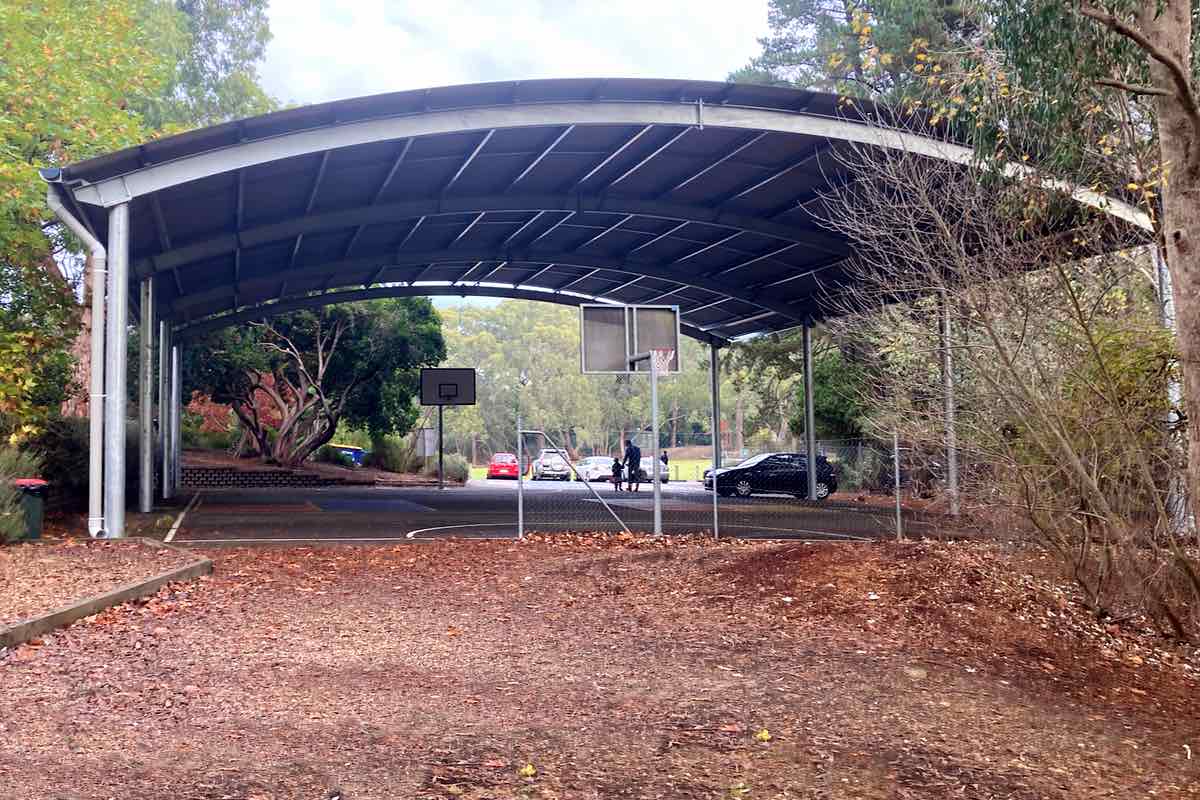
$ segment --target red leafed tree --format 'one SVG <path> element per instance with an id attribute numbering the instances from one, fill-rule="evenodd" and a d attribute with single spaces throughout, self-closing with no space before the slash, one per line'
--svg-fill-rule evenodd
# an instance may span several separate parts
<path id="1" fill-rule="evenodd" d="M 231 414 L 232 410 L 229 405 L 214 402 L 211 397 L 198 391 L 193 391 L 190 401 L 185 409 L 187 413 L 197 416 L 201 419 L 199 430 L 203 432 L 228 432 L 232 425 Z"/>

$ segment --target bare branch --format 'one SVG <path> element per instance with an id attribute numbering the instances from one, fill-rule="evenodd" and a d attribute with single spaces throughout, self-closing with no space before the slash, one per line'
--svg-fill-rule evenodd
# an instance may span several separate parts
<path id="1" fill-rule="evenodd" d="M 1099 79 L 1094 81 L 1095 85 L 1117 89 L 1136 95 L 1172 96 L 1171 92 L 1162 88 L 1144 85 L 1132 84 L 1113 79 Z"/>
<path id="2" fill-rule="evenodd" d="M 1167 68 L 1176 89 L 1175 94 L 1184 107 L 1196 130 L 1200 133 L 1200 106 L 1192 89 L 1190 71 L 1171 54 L 1156 45 L 1135 25 L 1106 11 L 1081 3 L 1079 9 L 1081 14 L 1100 23 L 1112 31 L 1135 43 L 1153 59 Z"/>

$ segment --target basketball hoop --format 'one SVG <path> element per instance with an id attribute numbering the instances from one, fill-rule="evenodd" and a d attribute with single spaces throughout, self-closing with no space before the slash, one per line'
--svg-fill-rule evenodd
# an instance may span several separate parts
<path id="1" fill-rule="evenodd" d="M 658 374 L 663 375 L 667 374 L 670 369 L 671 363 L 674 357 L 675 351 L 671 349 L 655 349 L 651 351 L 651 358 L 653 361 L 655 370 Z"/>

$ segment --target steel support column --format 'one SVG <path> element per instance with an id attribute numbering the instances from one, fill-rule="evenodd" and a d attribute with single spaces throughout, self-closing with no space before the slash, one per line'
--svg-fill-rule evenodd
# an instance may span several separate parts
<path id="1" fill-rule="evenodd" d="M 722 453 L 721 435 L 720 374 L 719 347 L 715 344 L 710 344 L 711 415 L 712 425 L 713 469 L 721 469 Z"/>
<path id="2" fill-rule="evenodd" d="M 172 335 L 170 394 L 170 439 L 171 461 L 171 480 L 172 494 L 176 493 L 180 487 L 182 475 L 181 454 L 181 348 Z"/>
<path id="3" fill-rule="evenodd" d="M 153 374 L 153 360 L 155 332 L 153 315 L 154 303 L 152 278 L 141 280 L 139 347 L 139 512 L 146 513 L 152 512 L 154 495 L 154 470 L 153 407 L 154 397 Z"/>
<path id="4" fill-rule="evenodd" d="M 661 490 L 659 424 L 658 393 L 658 369 L 655 352 L 651 350 L 650 357 L 650 389 L 652 445 L 651 450 L 652 457 L 651 476 L 653 499 L 653 519 L 654 537 L 662 537 L 662 501 Z"/>
<path id="5" fill-rule="evenodd" d="M 815 429 L 812 344 L 812 322 L 807 320 L 802 329 L 803 364 L 805 405 L 804 410 L 807 466 L 806 471 L 807 482 L 806 497 L 811 501 L 816 499 L 817 467 L 817 450 Z"/>
<path id="6" fill-rule="evenodd" d="M 164 501 L 172 496 L 169 478 L 168 422 L 169 396 L 169 379 L 170 329 L 165 320 L 160 320 L 158 325 L 159 331 L 158 364 L 158 392 L 157 396 L 158 408 L 157 446 L 159 451 L 161 496 Z"/>
<path id="7" fill-rule="evenodd" d="M 719 346 L 710 342 L 711 421 L 712 471 L 712 522 L 714 538 L 720 538 L 717 481 L 716 470 L 720 468 L 721 461 L 720 398 L 720 373 Z"/>
<path id="8" fill-rule="evenodd" d="M 958 479 L 958 458 L 955 423 L 954 379 L 952 365 L 952 336 L 950 303 L 944 292 L 940 304 L 940 326 L 942 358 L 942 374 L 944 394 L 945 439 L 947 491 L 951 516 L 958 516 L 960 511 L 960 503 Z"/>
<path id="9" fill-rule="evenodd" d="M 104 369 L 106 388 L 106 400 L 104 408 L 104 501 L 105 535 L 109 538 L 122 538 L 125 534 L 125 470 L 127 339 L 129 240 L 129 203 L 120 203 L 109 210 L 107 250 L 108 254 L 108 310 L 105 343 Z"/>

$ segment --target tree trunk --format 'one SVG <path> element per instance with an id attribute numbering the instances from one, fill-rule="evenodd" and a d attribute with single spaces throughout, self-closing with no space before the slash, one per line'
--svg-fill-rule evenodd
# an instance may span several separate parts
<path id="1" fill-rule="evenodd" d="M 739 391 L 736 395 L 735 410 L 734 433 L 734 438 L 735 458 L 741 460 L 744 447 L 744 434 L 743 430 L 744 416 L 744 411 L 743 394 Z"/>
<path id="2" fill-rule="evenodd" d="M 1178 96 L 1177 86 L 1169 69 L 1157 60 L 1149 59 L 1153 84 L 1168 91 L 1171 95 L 1155 97 L 1161 163 L 1169 172 L 1163 186 L 1162 207 L 1162 229 L 1176 315 L 1176 330 L 1182 366 L 1189 449 L 1188 466 L 1188 484 L 1193 514 L 1200 520 L 1200 167 L 1200 158 L 1195 151 L 1200 145 L 1196 123 Z M 1140 9 L 1140 27 L 1152 44 L 1169 54 L 1189 69 L 1192 62 L 1192 30 L 1191 5 L 1177 0 L 1168 0 L 1160 6 L 1155 2 L 1144 2 Z"/>
<path id="3" fill-rule="evenodd" d="M 672 406 L 670 440 L 670 447 L 675 448 L 679 446 L 677 437 L 678 429 L 679 405 L 677 399 Z"/>
<path id="4" fill-rule="evenodd" d="M 477 457 L 477 436 L 472 432 L 470 443 L 470 463 L 475 466 L 478 462 Z"/>
<path id="5" fill-rule="evenodd" d="M 257 446 L 259 459 L 264 460 L 269 459 L 271 453 L 269 437 L 264 426 L 257 423 L 253 416 L 243 411 L 240 404 L 235 402 L 232 407 L 241 424 L 242 428 L 253 438 Z"/>

